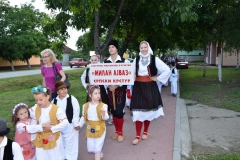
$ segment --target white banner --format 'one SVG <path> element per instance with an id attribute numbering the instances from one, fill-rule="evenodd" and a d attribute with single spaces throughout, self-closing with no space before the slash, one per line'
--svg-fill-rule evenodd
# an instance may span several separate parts
<path id="1" fill-rule="evenodd" d="M 90 84 L 97 85 L 132 85 L 134 84 L 133 71 L 133 64 L 131 63 L 102 63 L 100 64 L 90 64 L 90 68 L 89 75 L 91 77 L 90 80 Z"/>

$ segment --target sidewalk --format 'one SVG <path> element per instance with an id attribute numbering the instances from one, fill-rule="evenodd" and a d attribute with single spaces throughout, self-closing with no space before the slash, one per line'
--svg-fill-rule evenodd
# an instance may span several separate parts
<path id="1" fill-rule="evenodd" d="M 147 140 L 142 140 L 136 145 L 130 144 L 135 137 L 135 125 L 132 121 L 132 117 L 131 117 L 129 109 L 125 108 L 126 113 L 124 117 L 125 117 L 124 128 L 123 127 L 124 137 L 124 141 L 120 143 L 115 140 L 111 139 L 112 134 L 114 134 L 114 125 L 107 125 L 107 129 L 105 143 L 103 149 L 104 156 L 101 160 L 173 160 L 173 155 L 180 155 L 178 146 L 173 153 L 174 145 L 175 122 L 176 108 L 176 102 L 177 98 L 171 96 L 170 90 L 170 86 L 163 88 L 162 89 L 162 98 L 164 107 L 163 108 L 165 116 L 152 121 L 149 128 L 149 136 Z M 88 153 L 86 144 L 85 127 L 83 127 L 80 132 L 79 160 L 94 160 L 94 153 Z M 178 160 L 179 156 L 175 156 L 174 160 Z M 175 138 L 180 136 L 175 134 Z M 176 132 L 177 134 L 180 132 Z"/>

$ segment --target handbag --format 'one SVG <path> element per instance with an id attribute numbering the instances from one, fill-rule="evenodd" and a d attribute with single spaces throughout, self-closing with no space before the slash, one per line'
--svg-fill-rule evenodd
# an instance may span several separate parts
<path id="1" fill-rule="evenodd" d="M 55 62 L 53 63 L 53 67 L 55 78 L 55 82 L 59 82 L 62 78 L 62 77 L 57 71 L 56 67 L 55 66 Z M 66 86 L 70 87 L 71 85 L 68 78 L 68 75 L 64 73 L 66 77 L 65 81 L 63 82 L 67 85 Z"/>

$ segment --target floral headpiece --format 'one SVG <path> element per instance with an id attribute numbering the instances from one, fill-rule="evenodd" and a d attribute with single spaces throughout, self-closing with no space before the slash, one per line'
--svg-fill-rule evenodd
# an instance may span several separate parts
<path id="1" fill-rule="evenodd" d="M 41 86 L 37 86 L 39 87 L 33 87 L 31 90 L 32 95 L 33 94 L 37 92 L 47 92 L 47 89 Z"/>
<path id="2" fill-rule="evenodd" d="M 97 85 L 90 85 L 88 88 L 88 93 L 90 93 L 90 90 L 95 87 L 99 89 L 101 88 Z"/>
<path id="3" fill-rule="evenodd" d="M 16 105 L 15 105 L 13 109 L 13 112 L 11 113 L 15 114 L 15 110 L 20 106 L 26 106 L 28 109 L 28 106 L 24 103 L 20 103 Z"/>

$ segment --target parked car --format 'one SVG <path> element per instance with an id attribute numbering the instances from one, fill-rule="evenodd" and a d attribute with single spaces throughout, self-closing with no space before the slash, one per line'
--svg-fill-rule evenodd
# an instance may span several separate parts
<path id="1" fill-rule="evenodd" d="M 78 67 L 83 66 L 87 67 L 88 62 L 83 60 L 82 58 L 73 58 L 69 63 L 69 65 L 72 69 L 73 66 L 77 66 Z"/>
<path id="2" fill-rule="evenodd" d="M 188 64 L 187 60 L 183 59 L 181 59 L 177 61 L 176 64 L 176 68 L 179 69 L 188 69 Z"/>

